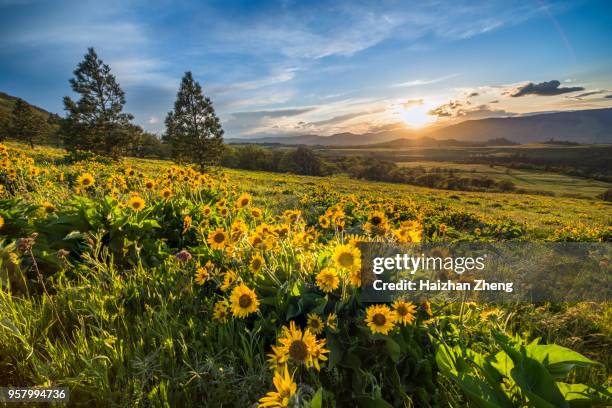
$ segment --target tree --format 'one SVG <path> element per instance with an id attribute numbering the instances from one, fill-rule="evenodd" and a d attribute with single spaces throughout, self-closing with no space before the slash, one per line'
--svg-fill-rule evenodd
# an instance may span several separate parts
<path id="1" fill-rule="evenodd" d="M 61 131 L 65 146 L 67 150 L 88 150 L 100 154 L 115 157 L 121 156 L 133 135 L 133 128 L 130 122 L 133 118 L 132 114 L 124 113 L 125 95 L 108 65 L 99 58 L 93 48 L 89 48 L 82 62 L 78 64 L 77 69 L 73 72 L 74 76 L 69 82 L 73 91 L 81 96 L 77 103 L 69 97 L 64 97 L 64 106 L 68 116 L 61 122 Z"/>
<path id="2" fill-rule="evenodd" d="M 197 163 L 202 171 L 208 165 L 218 163 L 223 151 L 223 131 L 219 120 L 215 113 L 211 100 L 203 95 L 201 85 L 194 80 L 191 72 L 186 72 L 181 83 L 174 106 L 174 110 L 169 112 L 165 120 L 166 130 L 163 140 L 170 145 L 173 159 L 178 162 Z"/>
<path id="3" fill-rule="evenodd" d="M 45 123 L 41 116 L 35 113 L 31 106 L 23 100 L 18 98 L 15 103 L 11 114 L 8 134 L 13 138 L 30 144 L 31 148 L 34 148 L 34 141 L 40 138 L 45 129 Z"/>

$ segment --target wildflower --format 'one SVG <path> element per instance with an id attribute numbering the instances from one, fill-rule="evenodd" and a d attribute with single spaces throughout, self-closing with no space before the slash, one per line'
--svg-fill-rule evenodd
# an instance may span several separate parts
<path id="1" fill-rule="evenodd" d="M 180 252 L 175 255 L 175 256 L 179 261 L 183 262 L 187 262 L 192 259 L 192 255 L 186 250 L 181 250 Z"/>
<path id="2" fill-rule="evenodd" d="M 95 182 L 95 180 L 93 176 L 89 173 L 85 173 L 83 174 L 77 178 L 77 184 L 81 187 L 86 188 L 92 186 Z"/>
<path id="3" fill-rule="evenodd" d="M 191 227 L 192 223 L 192 217 L 188 215 L 185 215 L 183 219 L 183 228 L 182 232 L 183 236 Z"/>
<path id="4" fill-rule="evenodd" d="M 299 210 L 287 210 L 283 213 L 283 217 L 285 220 L 285 222 L 289 224 L 296 223 L 301 215 L 301 211 Z"/>
<path id="5" fill-rule="evenodd" d="M 249 267 L 252 272 L 256 274 L 256 273 L 260 272 L 263 267 L 265 263 L 264 258 L 258 253 L 251 258 L 250 264 L 249 262 Z"/>
<path id="6" fill-rule="evenodd" d="M 303 333 L 301 329 L 296 327 L 294 321 L 291 321 L 288 329 L 285 325 L 282 330 L 282 336 L 279 341 L 283 351 L 293 360 L 299 363 L 309 365 L 312 357 L 310 351 L 316 349 L 316 338 L 308 328 Z"/>
<path id="7" fill-rule="evenodd" d="M 282 374 L 279 372 L 275 373 L 273 381 L 276 391 L 268 392 L 265 396 L 260 399 L 258 407 L 287 407 L 291 400 L 297 389 L 297 385 L 293 380 L 293 375 L 290 376 L 286 365 Z"/>
<path id="8" fill-rule="evenodd" d="M 224 278 L 223 282 L 220 287 L 221 290 L 225 292 L 226 291 L 235 283 L 237 279 L 237 275 L 234 271 L 230 270 L 224 274 Z"/>
<path id="9" fill-rule="evenodd" d="M 395 327 L 396 313 L 387 306 L 385 305 L 372 305 L 366 309 L 366 317 L 365 321 L 372 332 L 373 333 L 380 333 L 386 335 Z"/>
<path id="10" fill-rule="evenodd" d="M 364 229 L 368 232 L 377 235 L 384 235 L 389 228 L 389 224 L 387 220 L 384 212 L 380 211 L 375 211 L 370 214 L 367 222 L 364 226 Z"/>
<path id="11" fill-rule="evenodd" d="M 322 291 L 327 293 L 331 292 L 339 287 L 339 279 L 337 271 L 333 268 L 325 268 L 319 272 L 316 277 L 316 281 L 317 285 Z"/>
<path id="12" fill-rule="evenodd" d="M 337 315 L 334 313 L 329 313 L 326 320 L 326 325 L 329 329 L 334 330 L 338 329 L 337 328 Z"/>
<path id="13" fill-rule="evenodd" d="M 230 298 L 232 312 L 235 317 L 244 318 L 258 310 L 259 301 L 254 291 L 243 284 L 241 284 L 232 291 Z"/>
<path id="14" fill-rule="evenodd" d="M 356 271 L 361 269 L 361 260 L 360 258 L 361 254 L 359 249 L 353 246 L 349 245 L 338 245 L 334 251 L 333 258 L 335 263 L 337 267 L 346 269 L 350 271 Z"/>
<path id="15" fill-rule="evenodd" d="M 447 230 L 447 228 L 446 224 L 442 223 L 440 224 L 438 230 L 439 228 L 440 233 L 444 234 Z"/>
<path id="16" fill-rule="evenodd" d="M 272 352 L 267 354 L 268 358 L 267 360 L 271 368 L 276 371 L 282 370 L 284 368 L 287 361 L 287 354 L 283 352 L 281 348 L 272 344 Z"/>
<path id="17" fill-rule="evenodd" d="M 212 266 L 212 264 L 209 260 L 208 263 L 204 266 L 198 267 L 196 271 L 195 278 L 195 282 L 199 285 L 203 285 L 210 277 L 209 268 L 213 267 Z"/>
<path id="18" fill-rule="evenodd" d="M 432 309 L 431 308 L 431 304 L 429 301 L 425 300 L 422 304 L 424 310 L 429 317 L 433 317 Z"/>
<path id="19" fill-rule="evenodd" d="M 212 210 L 210 206 L 207 205 L 207 206 L 202 207 L 200 211 L 203 216 L 207 217 L 211 214 Z"/>
<path id="20" fill-rule="evenodd" d="M 228 239 L 228 235 L 224 229 L 220 227 L 209 233 L 207 240 L 212 249 L 223 249 L 227 243 Z"/>
<path id="21" fill-rule="evenodd" d="M 307 316 L 307 326 L 310 331 L 316 335 L 316 334 L 320 334 L 323 330 L 324 328 L 324 324 L 320 316 L 315 313 L 309 313 Z"/>
<path id="22" fill-rule="evenodd" d="M 216 302 L 213 308 L 213 319 L 218 321 L 225 322 L 227 321 L 227 318 L 229 314 L 229 307 L 227 303 L 227 301 L 224 300 Z"/>
<path id="23" fill-rule="evenodd" d="M 412 302 L 408 302 L 401 300 L 396 300 L 392 306 L 396 314 L 397 322 L 402 325 L 411 324 L 415 319 L 416 306 Z"/>
<path id="24" fill-rule="evenodd" d="M 240 209 L 246 207 L 250 204 L 252 200 L 250 195 L 246 193 L 244 193 L 240 195 L 236 201 L 235 206 L 236 204 L 236 208 Z"/>
<path id="25" fill-rule="evenodd" d="M 322 228 L 326 229 L 330 227 L 330 220 L 325 215 L 321 215 L 319 218 L 319 223 Z"/>
<path id="26" fill-rule="evenodd" d="M 46 213 L 51 213 L 55 211 L 56 210 L 55 206 L 51 203 L 47 201 L 46 201 L 42 203 L 42 207 L 43 207 Z"/>
<path id="27" fill-rule="evenodd" d="M 140 197 L 141 196 L 133 195 L 128 201 L 128 206 L 133 210 L 137 212 L 142 210 L 145 206 L 145 200 Z"/>
<path id="28" fill-rule="evenodd" d="M 170 198 L 173 194 L 171 189 L 166 187 L 167 188 L 163 188 L 160 192 L 160 196 L 165 199 L 166 199 Z"/>

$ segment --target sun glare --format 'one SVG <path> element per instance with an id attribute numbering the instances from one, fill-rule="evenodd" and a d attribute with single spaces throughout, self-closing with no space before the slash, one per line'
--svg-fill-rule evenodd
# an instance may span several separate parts
<path id="1" fill-rule="evenodd" d="M 429 114 L 430 107 L 425 104 L 419 104 L 406 107 L 403 107 L 399 113 L 403 121 L 410 127 L 416 128 L 420 128 L 425 126 L 433 122 L 435 118 Z"/>

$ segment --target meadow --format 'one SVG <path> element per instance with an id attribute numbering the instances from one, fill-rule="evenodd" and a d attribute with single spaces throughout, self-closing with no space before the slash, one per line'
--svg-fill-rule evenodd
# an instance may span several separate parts
<path id="1" fill-rule="evenodd" d="M 216 168 L 203 172 L 166 161 L 127 158 L 118 162 L 83 153 L 67 154 L 62 150 L 9 143 L 0 146 L 0 385 L 69 386 L 70 406 L 163 407 L 187 406 L 398 407 L 560 407 L 605 406 L 611 403 L 610 349 L 612 345 L 612 308 L 602 303 L 544 304 L 413 303 L 399 300 L 391 304 L 361 303 L 360 242 L 436 242 L 524 240 L 541 241 L 608 242 L 612 239 L 610 204 L 595 198 L 591 189 L 579 197 L 436 190 L 408 185 L 355 180 L 343 175 L 318 177 Z M 561 180 L 553 189 L 563 189 Z"/>

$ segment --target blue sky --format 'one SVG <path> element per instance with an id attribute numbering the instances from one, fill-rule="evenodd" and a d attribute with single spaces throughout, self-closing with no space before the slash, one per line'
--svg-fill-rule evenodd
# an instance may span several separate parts
<path id="1" fill-rule="evenodd" d="M 67 79 L 90 45 L 95 47 L 100 57 L 109 64 L 127 94 L 126 110 L 134 114 L 137 124 L 161 134 L 165 115 L 171 109 L 181 76 L 190 69 L 214 103 L 228 137 L 315 133 L 325 135 L 346 131 L 363 132 L 399 127 L 435 126 L 473 118 L 520 115 L 532 112 L 612 107 L 612 69 L 612 1 L 491 0 L 487 1 L 239 1 L 54 1 L 0 0 L 0 90 L 23 98 L 46 109 L 63 114 L 62 97 L 71 93 Z"/>

